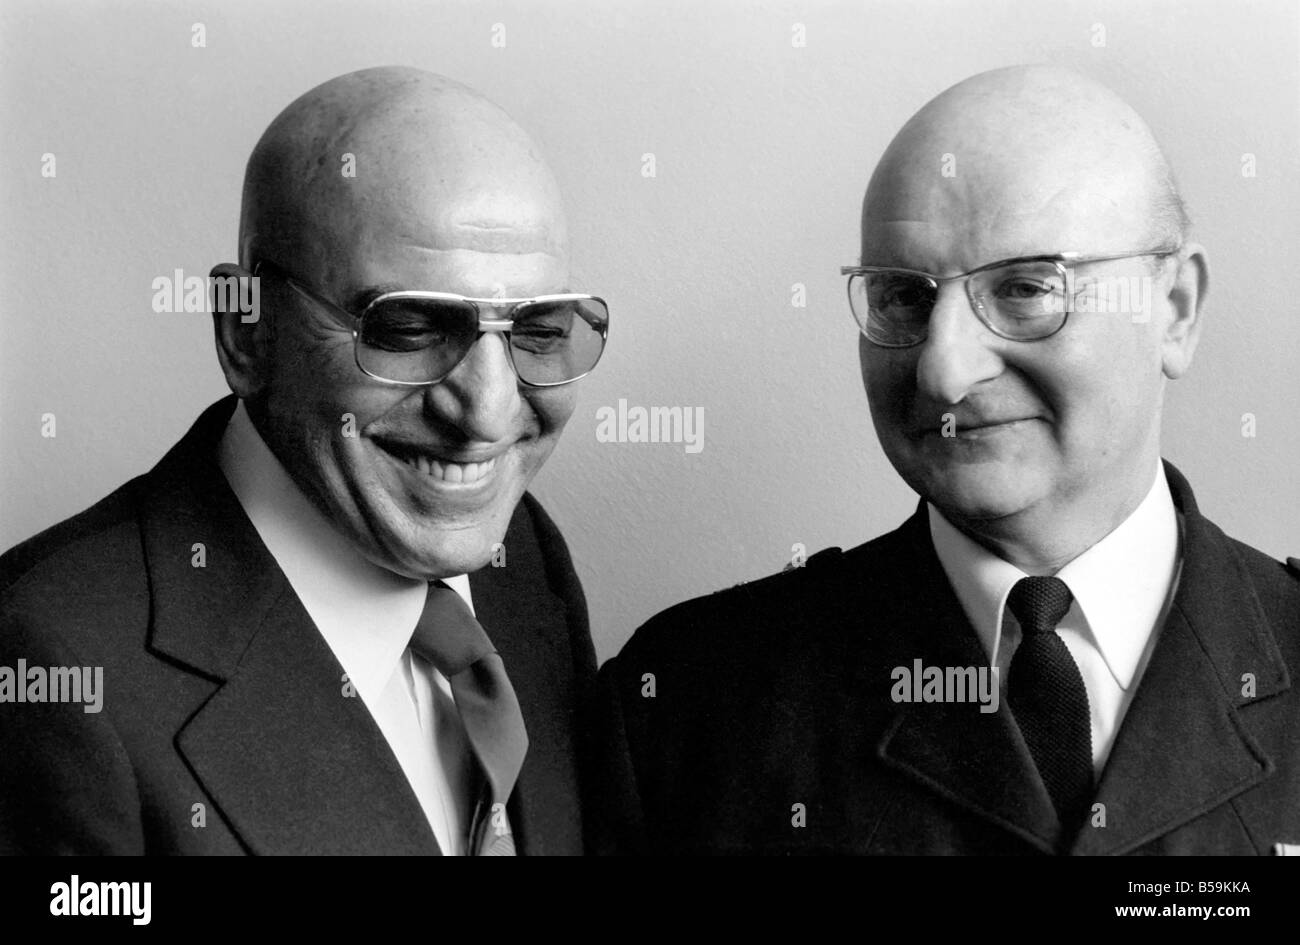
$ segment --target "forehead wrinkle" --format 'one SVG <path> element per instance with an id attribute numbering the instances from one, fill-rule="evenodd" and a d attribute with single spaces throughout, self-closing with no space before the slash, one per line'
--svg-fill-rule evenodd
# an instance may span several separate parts
<path id="1" fill-rule="evenodd" d="M 456 221 L 443 228 L 444 238 L 458 248 L 477 252 L 519 254 L 524 252 L 541 253 L 554 256 L 555 240 L 550 228 L 542 224 L 525 225 L 466 221 Z"/>
<path id="2" fill-rule="evenodd" d="M 474 297 L 491 297 L 498 289 L 484 293 L 482 286 L 508 286 L 523 281 L 527 282 L 543 274 L 546 281 L 561 276 L 567 285 L 568 275 L 565 257 L 545 252 L 500 253 L 455 247 L 430 247 L 426 245 L 401 243 L 402 252 L 410 255 L 390 257 L 397 268 L 387 266 L 358 275 L 360 282 L 348 288 L 344 294 L 356 305 L 364 305 L 385 292 L 409 290 L 449 292 Z M 465 291 L 477 285 L 480 291 Z"/>
<path id="3" fill-rule="evenodd" d="M 563 261 L 564 255 L 546 250 L 502 251 L 490 248 L 456 245 L 433 247 L 415 244 L 403 244 L 403 248 L 425 256 L 444 258 L 455 256 L 486 257 L 495 262 L 508 263 L 538 261 Z"/>

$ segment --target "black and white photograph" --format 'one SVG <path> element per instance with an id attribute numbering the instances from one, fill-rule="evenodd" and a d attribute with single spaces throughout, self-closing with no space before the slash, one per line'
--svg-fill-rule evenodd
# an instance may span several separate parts
<path id="1" fill-rule="evenodd" d="M 5 0 L 0 6 L 0 199 L 5 221 L 0 362 L 0 854 L 42 859 L 48 895 L 5 908 L 61 921 L 103 915 L 149 925 L 148 882 L 114 886 L 110 857 L 286 855 L 1227 857 L 1300 855 L 1300 315 L 1291 301 L 1300 235 L 1300 6 L 1293 0 L 806 0 L 457 0 L 150 2 L 146 0 Z M 1088 893 L 1097 914 L 1252 921 L 1245 872 L 1157 867 Z"/>

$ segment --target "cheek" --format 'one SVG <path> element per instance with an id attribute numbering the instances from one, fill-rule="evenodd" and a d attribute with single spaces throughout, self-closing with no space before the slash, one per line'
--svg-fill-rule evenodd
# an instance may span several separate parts
<path id="1" fill-rule="evenodd" d="M 906 418 L 911 404 L 915 384 L 916 370 L 915 355 L 909 356 L 892 352 L 872 346 L 864 339 L 860 345 L 860 361 L 864 385 L 873 418 L 878 426 L 895 418 Z"/>
<path id="2" fill-rule="evenodd" d="M 355 365 L 352 338 L 347 333 L 310 331 L 305 326 L 295 325 L 281 333 L 276 342 L 274 373 L 280 395 L 285 399 L 304 404 L 338 399 L 352 388 L 360 385 L 364 377 Z"/>
<path id="3" fill-rule="evenodd" d="M 317 462 L 334 462 L 325 458 L 355 456 L 362 448 L 364 430 L 371 421 L 389 411 L 405 392 L 370 382 L 354 364 L 351 336 L 304 337 L 300 335 L 283 340 L 294 347 L 277 351 L 277 362 L 271 407 L 275 422 L 285 438 L 298 444 L 304 455 L 314 457 Z"/>
<path id="4" fill-rule="evenodd" d="M 576 404 L 576 391 L 573 385 L 551 389 L 523 389 L 524 410 L 531 411 L 536 418 L 539 439 L 551 441 L 560 434 L 575 410 Z"/>
<path id="5" fill-rule="evenodd" d="M 1150 417 L 1152 397 L 1156 395 L 1145 368 L 1150 354 L 1131 337 L 1112 338 L 1109 343 L 1061 351 L 1038 371 L 1028 375 L 1057 417 L 1057 438 L 1081 450 L 1108 453 L 1130 439 L 1129 432 Z"/>

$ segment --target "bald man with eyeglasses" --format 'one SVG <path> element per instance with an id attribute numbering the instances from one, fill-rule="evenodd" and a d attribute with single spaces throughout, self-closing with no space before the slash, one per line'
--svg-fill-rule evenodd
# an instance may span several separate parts
<path id="1" fill-rule="evenodd" d="M 233 395 L 209 408 L 159 465 L 93 507 L 11 550 L 0 560 L 0 665 L 102 666 L 104 695 L 99 710 L 46 700 L 0 705 L 0 853 L 573 855 L 582 851 L 579 696 L 595 676 L 583 591 L 558 528 L 526 488 L 553 450 L 575 406 L 577 382 L 597 365 L 607 338 L 609 310 L 599 297 L 570 291 L 565 217 L 554 179 L 529 135 L 493 103 L 454 81 L 412 68 L 386 67 L 342 75 L 302 95 L 272 122 L 247 162 L 237 262 L 214 268 L 215 285 L 259 288 L 224 296 L 214 317 L 217 357 Z M 230 306 L 231 299 L 257 299 L 256 312 Z"/>
<path id="2" fill-rule="evenodd" d="M 1160 417 L 1166 383 L 1187 374 L 1201 332 L 1208 273 L 1205 250 L 1193 240 L 1169 166 L 1142 118 L 1110 91 L 1072 72 L 1038 65 L 982 73 L 940 94 L 904 125 L 879 162 L 862 203 L 860 264 L 844 267 L 869 406 L 880 443 L 895 469 L 922 501 L 902 528 L 849 551 L 815 554 L 803 567 L 675 607 L 652 619 L 602 671 L 605 771 L 601 810 L 591 817 L 591 849 L 603 852 L 956 854 L 1264 854 L 1294 851 L 1300 831 L 1300 561 L 1284 564 L 1229 538 L 1200 514 L 1188 482 L 1160 456 Z M 955 174 L 941 173 L 944 154 L 956 157 Z"/>

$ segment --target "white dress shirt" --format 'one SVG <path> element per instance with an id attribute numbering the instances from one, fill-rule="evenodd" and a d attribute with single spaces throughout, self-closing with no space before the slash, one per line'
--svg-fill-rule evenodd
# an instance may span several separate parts
<path id="1" fill-rule="evenodd" d="M 1158 462 L 1153 484 L 1140 505 L 1118 527 L 1055 573 L 1073 593 L 1074 602 L 1056 629 L 1079 668 L 1086 689 L 1090 710 L 1094 771 L 1099 777 L 1172 601 L 1180 567 L 1179 524 L 1162 465 Z M 1005 698 L 1011 660 L 1022 636 L 1018 622 L 1006 604 L 1011 588 L 1027 574 L 961 533 L 932 504 L 928 508 L 931 537 L 939 560 L 993 667 L 997 666 Z"/>
<path id="2" fill-rule="evenodd" d="M 446 680 L 431 663 L 409 651 L 408 644 L 425 603 L 427 583 L 385 570 L 364 558 L 304 495 L 257 432 L 241 401 L 234 412 L 219 447 L 219 463 L 239 502 L 374 719 L 405 774 L 444 854 L 463 855 L 467 837 L 473 774 L 469 746 Z M 472 607 L 467 574 L 443 579 Z"/>

